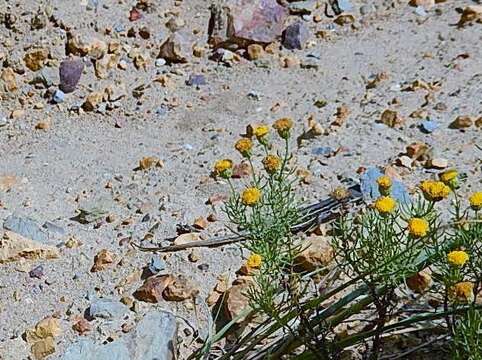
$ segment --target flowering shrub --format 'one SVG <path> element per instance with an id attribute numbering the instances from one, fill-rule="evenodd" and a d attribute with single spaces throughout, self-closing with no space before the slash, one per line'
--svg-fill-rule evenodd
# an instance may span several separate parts
<path id="1" fill-rule="evenodd" d="M 218 358 L 225 359 L 255 359 L 299 356 L 304 359 L 339 359 L 347 347 L 358 347 L 370 359 L 379 359 L 383 348 L 383 338 L 392 331 L 424 324 L 418 331 L 428 332 L 441 326 L 450 340 L 442 345 L 450 348 L 454 359 L 482 359 L 481 335 L 482 323 L 480 292 L 482 288 L 482 192 L 475 192 L 465 199 L 459 194 L 460 181 L 458 172 L 453 169 L 440 173 L 437 179 L 426 179 L 418 185 L 410 202 L 400 203 L 391 195 L 392 179 L 387 176 L 378 177 L 377 183 L 381 196 L 359 212 L 344 212 L 329 231 L 332 247 L 336 254 L 336 262 L 330 267 L 308 272 L 299 270 L 297 258 L 305 248 L 300 236 L 294 232 L 306 219 L 294 194 L 295 170 L 289 147 L 293 124 L 290 119 L 284 118 L 274 122 L 275 137 L 268 125 L 253 127 L 247 137 L 237 141 L 234 147 L 249 164 L 251 171 L 250 181 L 239 189 L 231 180 L 233 163 L 230 159 L 219 160 L 214 166 L 214 173 L 229 184 L 232 193 L 224 209 L 235 231 L 245 235 L 244 247 L 251 253 L 245 266 L 253 271 L 253 283 L 246 293 L 250 302 L 250 319 L 256 318 L 259 324 L 248 330 Z M 201 357 L 237 323 L 234 319 L 218 333 L 207 340 L 203 349 L 195 355 Z M 340 337 L 339 327 L 359 322 L 362 317 L 367 325 Z M 405 311 L 405 306 L 416 302 L 427 310 L 414 314 Z M 333 200 L 342 201 L 349 193 L 345 188 L 332 193 Z M 448 209 L 452 215 L 448 221 L 443 211 Z"/>

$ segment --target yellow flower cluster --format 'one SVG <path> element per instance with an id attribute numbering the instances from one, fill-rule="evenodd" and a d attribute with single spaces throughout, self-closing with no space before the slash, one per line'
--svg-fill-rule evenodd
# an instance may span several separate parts
<path id="1" fill-rule="evenodd" d="M 260 139 L 266 136 L 269 132 L 269 127 L 265 125 L 260 125 L 255 127 L 253 133 L 256 137 L 256 138 Z"/>
<path id="2" fill-rule="evenodd" d="M 289 137 L 289 133 L 293 125 L 293 121 L 289 118 L 282 118 L 278 120 L 273 124 L 273 127 L 278 133 L 280 137 L 286 139 Z"/>
<path id="3" fill-rule="evenodd" d="M 246 265 L 248 268 L 252 268 L 256 269 L 260 267 L 262 262 L 262 256 L 258 254 L 252 253 L 247 260 Z"/>
<path id="4" fill-rule="evenodd" d="M 464 281 L 465 282 L 460 282 L 456 284 L 455 285 L 452 289 L 452 295 L 457 301 L 464 302 L 469 302 L 473 301 L 474 297 L 474 285 L 472 282 Z"/>
<path id="5" fill-rule="evenodd" d="M 482 209 L 482 192 L 474 192 L 469 198 L 469 202 L 472 208 L 477 211 Z"/>
<path id="6" fill-rule="evenodd" d="M 458 267 L 462 267 L 469 259 L 469 255 L 464 251 L 451 251 L 447 256 L 447 261 L 452 265 Z"/>
<path id="7" fill-rule="evenodd" d="M 273 174 L 277 172 L 280 167 L 281 163 L 281 161 L 279 157 L 275 155 L 267 155 L 263 160 L 262 162 L 266 171 L 270 174 Z"/>
<path id="8" fill-rule="evenodd" d="M 233 166 L 233 162 L 231 160 L 227 159 L 223 159 L 217 161 L 214 166 L 215 174 L 225 178 L 229 178 L 231 175 L 231 171 Z"/>
<path id="9" fill-rule="evenodd" d="M 242 203 L 247 206 L 253 206 L 255 205 L 260 201 L 262 193 L 259 189 L 255 187 L 251 187 L 244 190 L 241 197 Z"/>
<path id="10" fill-rule="evenodd" d="M 428 223 L 425 219 L 421 218 L 411 218 L 408 223 L 408 230 L 410 235 L 416 238 L 424 237 L 427 233 L 429 228 L 429 224 Z"/>
<path id="11" fill-rule="evenodd" d="M 248 157 L 250 156 L 251 150 L 253 146 L 253 144 L 251 140 L 247 138 L 243 138 L 243 139 L 238 140 L 235 145 L 235 149 L 240 152 L 243 156 Z"/>
<path id="12" fill-rule="evenodd" d="M 394 210 L 396 206 L 396 202 L 392 197 L 386 196 L 382 196 L 375 201 L 374 206 L 377 210 L 378 212 L 382 214 L 386 214 L 390 213 Z"/>
<path id="13" fill-rule="evenodd" d="M 420 187 L 426 199 L 434 202 L 442 200 L 448 197 L 451 191 L 449 187 L 440 181 L 427 180 L 420 183 Z"/>

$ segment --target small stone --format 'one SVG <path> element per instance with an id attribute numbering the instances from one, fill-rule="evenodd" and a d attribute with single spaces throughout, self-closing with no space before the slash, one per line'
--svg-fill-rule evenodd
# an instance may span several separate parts
<path id="1" fill-rule="evenodd" d="M 129 20 L 132 22 L 139 20 L 143 17 L 142 16 L 141 12 L 134 7 L 134 8 L 131 9 L 129 13 Z"/>
<path id="2" fill-rule="evenodd" d="M 84 318 L 80 318 L 79 320 L 72 325 L 72 329 L 78 333 L 80 335 L 85 335 L 89 332 L 92 331 L 92 325 Z"/>
<path id="3" fill-rule="evenodd" d="M 381 122 L 386 125 L 393 128 L 400 125 L 404 122 L 403 118 L 399 115 L 397 111 L 387 109 L 382 113 L 381 118 Z"/>
<path id="4" fill-rule="evenodd" d="M 258 44 L 250 44 L 247 48 L 248 59 L 251 60 L 257 60 L 262 58 L 266 55 L 262 46 Z"/>
<path id="5" fill-rule="evenodd" d="M 148 270 L 149 270 L 151 274 L 157 274 L 162 271 L 165 270 L 166 266 L 165 262 L 159 257 L 157 256 L 155 256 L 151 258 L 148 266 Z"/>
<path id="6" fill-rule="evenodd" d="M 429 9 L 435 5 L 435 0 L 410 0 L 409 3 L 410 6 L 417 7 L 419 6 Z"/>
<path id="7" fill-rule="evenodd" d="M 139 163 L 139 169 L 142 170 L 146 170 L 154 167 L 158 167 L 162 168 L 163 167 L 163 163 L 159 158 L 152 156 L 148 156 L 150 157 L 145 157 L 140 160 Z"/>
<path id="8" fill-rule="evenodd" d="M 181 29 L 185 26 L 185 21 L 182 19 L 178 17 L 171 17 L 165 25 L 170 31 L 175 32 Z"/>
<path id="9" fill-rule="evenodd" d="M 33 329 L 28 329 L 25 334 L 25 337 L 28 343 L 34 343 L 40 340 L 56 337 L 62 333 L 59 320 L 53 317 L 47 317 L 37 323 Z"/>
<path id="10" fill-rule="evenodd" d="M 60 255 L 58 250 L 55 246 L 44 245 L 43 243 L 32 240 L 10 231 L 6 230 L 0 243 L 0 264 L 25 259 L 36 260 L 41 259 L 45 259 L 45 260 L 58 258 Z"/>
<path id="11" fill-rule="evenodd" d="M 174 281 L 174 277 L 170 275 L 160 275 L 162 276 L 151 277 L 146 280 L 142 286 L 135 291 L 133 295 L 137 299 L 141 301 L 152 303 L 156 303 L 160 302 L 163 298 L 162 296 L 163 292 L 170 283 Z"/>
<path id="12" fill-rule="evenodd" d="M 38 265 L 40 266 L 37 266 L 30 271 L 29 274 L 30 277 L 33 278 L 41 279 L 44 275 L 44 269 L 42 265 Z"/>
<path id="13" fill-rule="evenodd" d="M 475 122 L 475 126 L 478 128 L 482 128 L 482 116 L 478 118 Z"/>
<path id="14" fill-rule="evenodd" d="M 104 92 L 97 91 L 99 92 L 93 92 L 89 94 L 86 98 L 84 103 L 82 106 L 85 111 L 92 111 L 96 110 L 103 101 L 104 99 Z"/>
<path id="15" fill-rule="evenodd" d="M 163 292 L 163 296 L 165 300 L 170 301 L 181 301 L 194 298 L 199 292 L 188 280 L 187 278 L 182 275 L 174 277 L 173 281 L 168 284 L 166 288 Z"/>
<path id="16" fill-rule="evenodd" d="M 129 310 L 126 306 L 118 301 L 113 300 L 109 299 L 99 299 L 92 302 L 87 312 L 90 318 L 95 319 L 93 318 L 114 319 L 119 319 L 123 317 Z"/>
<path id="17" fill-rule="evenodd" d="M 408 157 L 414 160 L 418 160 L 421 159 L 426 156 L 429 150 L 429 148 L 427 144 L 420 142 L 410 143 L 406 148 L 406 153 Z"/>
<path id="18" fill-rule="evenodd" d="M 187 233 L 179 235 L 174 241 L 173 244 L 176 245 L 180 245 L 187 244 L 192 242 L 199 241 L 200 239 L 199 233 L 192 232 L 194 233 Z"/>
<path id="19" fill-rule="evenodd" d="M 241 278 L 236 280 L 233 284 L 231 288 L 226 291 L 224 297 L 224 309 L 227 317 L 231 320 L 237 318 L 249 305 L 249 299 L 246 294 L 247 291 L 251 285 L 252 281 L 245 278 Z M 241 323 L 247 319 L 245 318 L 241 318 L 237 320 L 237 323 Z"/>
<path id="20" fill-rule="evenodd" d="M 411 158 L 405 155 L 398 157 L 397 161 L 397 164 L 406 168 L 411 168 L 413 162 Z"/>
<path id="21" fill-rule="evenodd" d="M 449 126 L 450 128 L 455 129 L 463 129 L 468 128 L 472 126 L 474 122 L 472 117 L 468 116 L 458 116 Z"/>
<path id="22" fill-rule="evenodd" d="M 427 167 L 437 169 L 444 169 L 448 167 L 448 161 L 447 159 L 439 158 L 433 158 L 435 159 L 428 160 L 427 163 Z"/>
<path id="23" fill-rule="evenodd" d="M 3 83 L 3 89 L 7 92 L 13 92 L 17 90 L 18 88 L 16 80 L 16 76 L 15 73 L 12 68 L 4 68 L 1 73 L 1 79 Z"/>
<path id="24" fill-rule="evenodd" d="M 353 15 L 349 14 L 343 14 L 338 16 L 337 16 L 334 21 L 337 24 L 341 26 L 349 25 L 354 23 L 355 22 L 355 18 Z"/>
<path id="25" fill-rule="evenodd" d="M 43 339 L 36 342 L 32 345 L 31 350 L 35 360 L 39 360 L 43 359 L 52 354 L 56 351 L 54 338 L 53 340 L 52 336 L 47 338 Z"/>
<path id="26" fill-rule="evenodd" d="M 61 90 L 56 89 L 54 93 L 52 99 L 53 102 L 57 104 L 60 103 L 62 103 L 65 99 L 65 93 Z"/>
<path id="27" fill-rule="evenodd" d="M 96 272 L 105 270 L 107 268 L 113 264 L 116 258 L 114 254 L 108 250 L 107 249 L 103 249 L 97 253 L 94 258 L 94 264 L 92 268 L 91 267 L 91 272 Z"/>
<path id="28" fill-rule="evenodd" d="M 293 56 L 288 56 L 281 59 L 281 63 L 282 67 L 287 68 L 291 68 L 300 66 L 300 61 L 297 57 Z"/>
<path id="29" fill-rule="evenodd" d="M 49 55 L 49 53 L 48 49 L 44 48 L 38 48 L 40 49 L 35 49 L 25 54 L 24 59 L 24 61 L 26 65 L 29 69 L 33 71 L 37 71 L 44 67 L 45 62 L 47 59 Z"/>
<path id="30" fill-rule="evenodd" d="M 81 58 L 72 58 L 71 59 L 67 59 L 61 62 L 59 70 L 60 82 L 60 90 L 67 94 L 74 91 L 81 77 L 84 68 L 84 64 Z"/>
<path id="31" fill-rule="evenodd" d="M 193 225 L 196 228 L 202 230 L 206 229 L 208 227 L 208 223 L 206 219 L 203 217 L 199 217 L 194 220 Z"/>
<path id="32" fill-rule="evenodd" d="M 318 236 L 309 236 L 303 244 L 304 250 L 295 258 L 295 262 L 297 265 L 297 269 L 310 272 L 318 268 L 328 266 L 334 258 L 334 252 L 333 248 L 326 237 Z"/>
<path id="33" fill-rule="evenodd" d="M 462 12 L 461 17 L 458 23 L 457 22 L 458 27 L 462 27 L 466 25 L 467 24 L 476 22 L 481 23 L 482 23 L 482 5 L 472 5 L 464 8 Z"/>
<path id="34" fill-rule="evenodd" d="M 199 251 L 196 250 L 198 249 L 192 249 L 189 255 L 188 254 L 188 259 L 192 262 L 196 262 L 200 260 L 200 256 Z"/>
<path id="35" fill-rule="evenodd" d="M 431 133 L 438 129 L 440 125 L 435 121 L 431 120 L 423 120 L 421 124 L 422 131 L 426 133 Z"/>
<path id="36" fill-rule="evenodd" d="M 186 85 L 191 86 L 199 86 L 206 85 L 207 83 L 204 75 L 200 74 L 192 74 L 186 82 Z"/>
<path id="37" fill-rule="evenodd" d="M 318 1 L 316 0 L 307 0 L 303 1 L 300 1 L 290 2 L 288 6 L 290 13 L 294 15 L 308 15 L 315 11 L 317 9 L 318 5 Z"/>
<path id="38" fill-rule="evenodd" d="M 428 270 L 423 270 L 410 277 L 406 280 L 407 287 L 414 292 L 418 294 L 423 294 L 432 284 L 432 279 Z"/>
<path id="39" fill-rule="evenodd" d="M 189 52 L 188 51 L 186 42 L 182 36 L 178 33 L 174 33 L 166 39 L 164 43 L 161 45 L 158 57 L 164 59 L 169 62 L 174 63 L 187 63 L 188 56 Z"/>
<path id="40" fill-rule="evenodd" d="M 285 29 L 283 33 L 282 42 L 283 46 L 288 49 L 302 49 L 307 41 L 309 36 L 309 32 L 306 26 L 303 22 L 296 22 Z"/>

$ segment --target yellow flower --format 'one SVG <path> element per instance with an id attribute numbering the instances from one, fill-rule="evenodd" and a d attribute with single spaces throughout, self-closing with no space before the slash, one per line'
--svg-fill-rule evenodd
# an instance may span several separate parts
<path id="1" fill-rule="evenodd" d="M 449 169 L 439 174 L 439 177 L 441 181 L 445 184 L 449 184 L 451 180 L 455 179 L 458 175 L 458 174 L 457 170 L 453 169 Z"/>
<path id="2" fill-rule="evenodd" d="M 273 128 L 278 132 L 279 136 L 285 139 L 289 137 L 289 133 L 293 125 L 293 121 L 289 118 L 282 118 L 278 120 L 273 124 Z"/>
<path id="3" fill-rule="evenodd" d="M 425 219 L 421 218 L 411 218 L 408 223 L 408 230 L 410 234 L 411 235 L 416 238 L 422 237 L 426 236 L 429 226 L 428 222 Z"/>
<path id="4" fill-rule="evenodd" d="M 482 209 L 482 192 L 474 192 L 469 198 L 469 202 L 472 208 L 477 211 L 478 210 Z"/>
<path id="5" fill-rule="evenodd" d="M 375 201 L 374 205 L 377 210 L 382 214 L 387 214 L 391 212 L 395 209 L 396 205 L 396 201 L 392 198 L 388 196 L 382 196 Z"/>
<path id="6" fill-rule="evenodd" d="M 235 145 L 235 149 L 240 152 L 243 156 L 248 157 L 250 156 L 250 153 L 253 145 L 251 140 L 246 138 L 245 138 L 238 140 Z"/>
<path id="7" fill-rule="evenodd" d="M 258 140 L 264 138 L 269 132 L 269 127 L 265 125 L 260 125 L 255 127 L 253 132 L 254 134 L 258 139 Z"/>
<path id="8" fill-rule="evenodd" d="M 451 251 L 447 256 L 447 261 L 452 265 L 458 267 L 462 267 L 469 259 L 469 255 L 464 251 Z"/>
<path id="9" fill-rule="evenodd" d="M 225 178 L 229 178 L 231 176 L 232 166 L 233 168 L 233 163 L 231 160 L 227 159 L 221 159 L 223 160 L 219 160 L 215 163 L 214 168 L 216 175 L 218 175 Z"/>
<path id="10" fill-rule="evenodd" d="M 261 197 L 262 193 L 261 192 L 258 188 L 252 187 L 253 188 L 248 188 L 243 191 L 242 196 L 242 202 L 243 204 L 248 206 L 252 206 L 256 205 L 259 201 Z"/>
<path id="11" fill-rule="evenodd" d="M 450 193 L 450 188 L 442 182 L 438 181 L 428 180 L 421 182 L 420 187 L 426 199 L 434 202 L 439 201 L 448 197 Z"/>
<path id="12" fill-rule="evenodd" d="M 280 167 L 281 163 L 281 161 L 279 157 L 275 155 L 269 155 L 264 158 L 262 162 L 266 171 L 270 174 L 272 174 L 276 172 Z"/>
<path id="13" fill-rule="evenodd" d="M 254 253 L 252 254 L 251 254 L 247 260 L 246 264 L 248 268 L 258 268 L 260 267 L 262 262 L 262 257 L 259 255 Z"/>
<path id="14" fill-rule="evenodd" d="M 474 297 L 474 284 L 471 282 L 466 281 L 464 282 L 460 282 L 456 284 L 455 285 L 451 290 L 451 295 L 457 300 L 461 302 L 469 302 L 473 301 Z"/>
<path id="15" fill-rule="evenodd" d="M 383 195 L 387 195 L 390 193 L 390 189 L 392 185 L 392 182 L 390 177 L 383 175 L 384 176 L 380 176 L 377 180 L 377 182 L 379 189 L 380 193 Z"/>

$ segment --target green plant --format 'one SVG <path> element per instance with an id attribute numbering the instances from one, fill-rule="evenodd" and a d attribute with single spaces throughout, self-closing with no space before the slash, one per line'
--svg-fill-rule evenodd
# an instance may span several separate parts
<path id="1" fill-rule="evenodd" d="M 481 315 L 477 299 L 481 284 L 482 262 L 481 226 L 482 193 L 475 193 L 469 199 L 469 206 L 465 206 L 458 192 L 459 176 L 454 169 L 440 174 L 440 180 L 427 180 L 422 182 L 409 204 L 399 204 L 391 195 L 391 179 L 383 175 L 377 180 L 381 196 L 359 212 L 343 214 L 334 224 L 330 232 L 337 263 L 311 272 L 300 272 L 296 262 L 297 257 L 304 249 L 301 239 L 292 229 L 306 220 L 294 191 L 296 182 L 295 169 L 290 152 L 291 119 L 280 119 L 273 125 L 283 143 L 282 151 L 274 153 L 275 142 L 270 138 L 269 129 L 266 125 L 255 127 L 251 134 L 258 146 L 249 138 L 240 139 L 235 146 L 249 165 L 252 174 L 249 183 L 239 191 L 231 179 L 233 164 L 231 160 L 221 160 L 215 164 L 215 174 L 230 183 L 231 195 L 224 209 L 234 231 L 245 235 L 244 247 L 252 253 L 244 267 L 253 280 L 246 294 L 251 306 L 207 341 L 205 346 L 193 357 L 202 357 L 208 353 L 211 346 L 225 336 L 239 319 L 249 315 L 262 320 L 244 332 L 220 358 L 225 359 L 248 359 L 279 358 L 286 355 L 303 359 L 337 359 L 349 347 L 368 347 L 369 359 L 380 359 L 383 336 L 393 331 L 415 326 L 423 333 L 442 326 L 441 319 L 445 320 L 444 329 L 451 340 L 453 352 L 461 359 L 468 354 L 477 354 L 474 348 L 478 342 Z M 401 307 L 415 301 L 429 302 L 438 309 L 412 314 Z M 343 324 L 354 324 L 363 319 L 367 325 L 346 336 L 339 336 L 338 329 Z M 447 223 L 443 214 L 450 196 L 452 217 Z M 401 298 L 399 294 L 409 290 L 418 295 L 415 299 Z M 315 279 L 321 279 L 322 288 L 317 290 Z M 257 171 L 258 162 L 264 171 Z"/>

